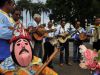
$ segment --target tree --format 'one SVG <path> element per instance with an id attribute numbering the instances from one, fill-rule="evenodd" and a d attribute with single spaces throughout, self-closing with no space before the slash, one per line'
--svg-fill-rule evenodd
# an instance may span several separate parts
<path id="1" fill-rule="evenodd" d="M 65 0 L 58 0 L 60 1 L 54 0 L 47 0 L 47 4 L 46 4 L 48 8 L 52 9 L 53 17 L 55 21 L 59 21 L 61 18 L 65 18 L 69 19 L 69 17 L 71 14 L 71 9 L 72 11 L 71 7 L 70 2 L 69 2 Z M 69 8 L 70 8 L 70 9 L 69 10 Z"/>
<path id="2" fill-rule="evenodd" d="M 32 1 L 30 0 L 19 0 L 17 3 L 18 7 L 19 5 L 22 11 L 25 10 L 26 10 L 26 14 L 27 16 L 27 11 L 29 11 L 31 17 L 34 17 L 32 16 L 36 13 L 41 14 L 41 12 L 49 12 L 49 9 L 45 6 L 46 5 L 41 2 L 36 3 L 32 3 Z M 26 20 L 26 22 L 27 22 L 27 21 Z"/>
<path id="3" fill-rule="evenodd" d="M 99 12 L 100 14 L 100 1 L 98 0 L 47 0 L 47 4 L 46 2 L 47 7 L 51 9 L 52 10 L 52 14 L 55 21 L 58 21 L 62 19 L 60 18 L 64 18 L 63 17 L 67 19 L 68 20 L 73 21 L 71 20 L 75 20 L 75 18 L 82 19 L 80 20 L 84 19 L 83 20 L 86 18 L 90 18 L 94 16 L 95 15 L 100 15 Z"/>

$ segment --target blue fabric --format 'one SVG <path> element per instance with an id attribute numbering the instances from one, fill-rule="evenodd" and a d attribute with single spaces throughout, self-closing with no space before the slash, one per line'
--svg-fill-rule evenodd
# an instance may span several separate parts
<path id="1" fill-rule="evenodd" d="M 13 28 L 14 26 L 14 22 L 12 18 L 11 17 L 10 18 L 8 14 L 0 9 L 0 61 L 2 61 L 10 55 L 10 45 L 7 40 L 10 40 L 12 36 L 12 32 L 14 32 L 8 28 L 12 26 Z"/>
<path id="2" fill-rule="evenodd" d="M 93 70 L 92 75 L 100 75 L 100 72 L 96 71 L 94 71 Z"/>
<path id="3" fill-rule="evenodd" d="M 79 60 L 78 55 L 79 49 L 78 48 L 79 46 L 75 44 L 73 46 L 74 50 L 73 48 L 73 60 L 75 61 Z"/>
<path id="4" fill-rule="evenodd" d="M 34 47 L 34 51 L 33 51 L 35 56 L 36 56 L 42 59 L 42 40 L 41 42 L 37 42 L 36 40 Z"/>
<path id="5" fill-rule="evenodd" d="M 0 60 L 4 60 L 6 58 L 10 56 L 10 45 L 7 40 L 0 39 Z"/>
<path id="6" fill-rule="evenodd" d="M 8 29 L 8 27 L 13 25 L 10 21 L 9 19 L 11 18 L 7 18 L 10 16 L 7 17 L 0 12 L 0 38 L 5 39 L 10 39 L 12 36 L 12 30 Z"/>

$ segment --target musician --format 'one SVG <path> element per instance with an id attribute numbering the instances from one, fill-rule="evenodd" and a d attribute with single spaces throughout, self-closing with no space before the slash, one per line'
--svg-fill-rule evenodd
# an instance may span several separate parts
<path id="1" fill-rule="evenodd" d="M 21 11 L 20 8 L 16 7 L 17 8 L 13 9 L 14 10 L 10 13 L 12 13 L 12 17 L 14 21 L 16 26 L 15 25 L 16 29 L 18 27 L 21 28 L 25 26 L 22 25 L 22 21 L 20 19 L 21 15 Z M 17 26 L 17 25 L 18 25 L 19 26 Z"/>
<path id="2" fill-rule="evenodd" d="M 38 14 L 34 14 L 33 19 L 33 21 L 28 24 L 29 26 L 27 27 L 34 26 L 32 27 L 36 27 L 40 25 L 41 25 L 41 16 Z"/>
<path id="3" fill-rule="evenodd" d="M 55 34 L 54 32 L 51 32 L 47 34 L 49 35 L 45 37 L 44 50 L 44 51 L 43 64 L 48 58 L 48 57 L 52 56 L 51 55 L 54 51 L 54 47 L 50 42 L 50 40 L 52 40 Z M 48 30 L 54 29 L 54 27 L 52 21 L 49 21 L 48 24 L 45 29 Z M 53 68 L 52 61 L 51 61 L 48 66 L 51 68 Z"/>
<path id="4" fill-rule="evenodd" d="M 39 71 L 42 64 L 41 59 L 35 56 L 34 55 L 33 51 L 32 50 L 32 46 L 31 39 L 28 33 L 23 30 L 20 30 L 23 32 L 19 32 L 19 29 L 15 31 L 18 31 L 18 32 L 16 33 L 14 35 L 11 39 L 10 41 L 11 45 L 10 43 L 10 48 L 11 56 L 10 56 L 3 61 L 0 65 L 0 75 L 58 75 L 57 73 L 48 67 L 47 66 L 45 67 L 44 68 L 40 74 L 36 74 L 37 71 Z M 17 34 L 17 33 L 19 33 L 19 35 Z"/>
<path id="5" fill-rule="evenodd" d="M 62 67 L 64 62 L 63 58 L 64 54 L 65 54 L 65 63 L 68 65 L 72 65 L 69 61 L 69 40 L 68 39 L 63 43 L 60 42 L 60 48 L 61 46 L 60 55 L 60 64 Z M 58 36 L 59 38 L 59 34 L 68 33 L 68 29 L 66 24 L 65 26 L 65 20 L 61 20 L 60 23 L 61 24 L 57 26 L 56 36 L 57 34 Z M 64 51 L 66 53 L 63 53 L 63 49 Z M 62 37 L 63 39 L 63 36 Z"/>
<path id="6" fill-rule="evenodd" d="M 82 35 L 82 39 L 84 39 L 83 34 L 85 35 L 86 31 L 85 29 L 81 27 L 81 24 L 79 20 L 78 19 L 75 23 L 75 28 L 77 32 L 75 35 L 74 34 L 72 38 L 74 39 L 73 48 L 73 61 L 76 62 L 80 62 L 80 58 L 79 45 L 81 45 L 82 44 L 84 40 L 81 40 L 80 35 Z"/>
<path id="7" fill-rule="evenodd" d="M 97 51 L 100 50 L 100 17 L 97 17 L 95 20 L 95 24 L 92 35 L 93 35 L 92 39 L 93 43 L 93 49 L 96 49 Z"/>
<path id="8" fill-rule="evenodd" d="M 42 27 L 40 23 L 41 21 L 41 16 L 38 14 L 34 14 L 34 19 L 32 24 L 29 24 L 29 27 L 28 27 L 31 35 L 32 37 L 34 49 L 34 55 L 40 57 L 38 58 L 43 58 L 43 47 L 42 49 L 43 45 L 42 47 L 43 39 L 39 40 L 37 40 L 38 36 L 36 39 L 33 35 L 35 34 L 39 35 L 39 33 L 42 37 L 42 30 L 44 29 L 43 25 Z"/>
<path id="9" fill-rule="evenodd" d="M 6 59 L 4 58 L 8 58 L 6 57 L 10 56 L 10 51 L 9 46 L 10 48 L 9 40 L 11 39 L 12 35 L 12 30 L 10 30 L 10 27 L 14 27 L 14 23 L 10 17 L 9 14 L 14 7 L 15 3 L 14 4 L 14 0 L 0 0 L 0 62 L 4 60 Z"/>

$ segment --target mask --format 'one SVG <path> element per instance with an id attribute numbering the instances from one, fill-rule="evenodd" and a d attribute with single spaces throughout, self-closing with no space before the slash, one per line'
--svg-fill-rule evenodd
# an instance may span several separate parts
<path id="1" fill-rule="evenodd" d="M 12 46 L 12 43 L 10 49 L 14 49 L 11 51 L 12 58 L 17 65 L 24 67 L 28 66 L 31 62 L 32 60 L 32 56 L 33 54 L 31 45 L 29 41 L 25 39 L 17 39 L 19 40 L 15 41 L 15 44 L 14 42 Z"/>

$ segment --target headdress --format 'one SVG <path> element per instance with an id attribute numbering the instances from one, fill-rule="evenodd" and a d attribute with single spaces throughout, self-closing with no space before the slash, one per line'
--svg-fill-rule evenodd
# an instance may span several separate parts
<path id="1" fill-rule="evenodd" d="M 31 40 L 31 38 L 29 34 L 23 27 L 21 28 L 17 27 L 13 32 L 13 35 L 10 41 L 10 43 L 11 43 L 19 39 L 20 38 L 24 39 Z"/>

